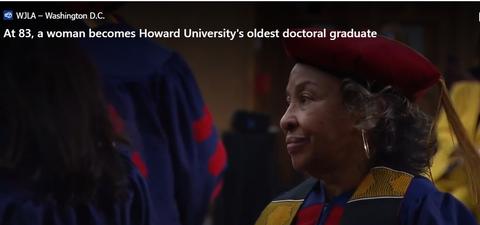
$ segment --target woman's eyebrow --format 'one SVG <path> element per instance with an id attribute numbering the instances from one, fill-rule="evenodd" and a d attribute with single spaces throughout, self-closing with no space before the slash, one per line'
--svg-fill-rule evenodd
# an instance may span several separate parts
<path id="1" fill-rule="evenodd" d="M 316 87 L 316 88 L 320 88 L 320 86 L 316 83 L 309 80 L 306 80 L 301 82 L 295 86 L 295 92 L 298 92 L 305 89 L 306 86 L 312 85 Z"/>
<path id="2" fill-rule="evenodd" d="M 309 80 L 307 80 L 300 82 L 301 83 L 295 85 L 294 88 L 294 92 L 297 93 L 305 88 L 306 86 L 311 85 L 316 86 L 314 87 L 320 88 L 320 86 L 316 83 Z M 284 91 L 286 91 L 286 95 L 289 96 L 290 94 L 288 88 Z"/>

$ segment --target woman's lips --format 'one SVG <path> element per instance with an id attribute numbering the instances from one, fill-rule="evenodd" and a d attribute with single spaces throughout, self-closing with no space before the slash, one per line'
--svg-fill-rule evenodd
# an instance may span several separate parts
<path id="1" fill-rule="evenodd" d="M 287 146 L 287 150 L 289 154 L 293 154 L 300 151 L 306 145 L 310 143 L 310 139 L 305 137 L 291 136 L 287 136 L 286 141 Z"/>

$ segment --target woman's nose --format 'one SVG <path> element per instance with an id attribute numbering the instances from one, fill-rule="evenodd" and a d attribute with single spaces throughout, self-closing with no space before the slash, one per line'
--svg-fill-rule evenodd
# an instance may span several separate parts
<path id="1" fill-rule="evenodd" d="M 287 109 L 287 110 L 280 120 L 280 126 L 284 132 L 292 131 L 298 127 L 298 122 L 295 116 L 291 113 L 289 109 Z"/>

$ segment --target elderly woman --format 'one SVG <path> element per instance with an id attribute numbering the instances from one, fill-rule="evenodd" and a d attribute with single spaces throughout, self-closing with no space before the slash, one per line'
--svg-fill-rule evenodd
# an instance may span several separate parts
<path id="1" fill-rule="evenodd" d="M 413 103 L 428 88 L 440 80 L 440 74 L 430 62 L 413 50 L 395 41 L 384 38 L 364 39 L 339 39 L 332 41 L 325 39 L 285 39 L 286 50 L 297 62 L 291 72 L 286 90 L 288 107 L 280 123 L 286 137 L 287 150 L 294 168 L 307 173 L 312 177 L 270 203 L 257 221 L 256 225 L 335 225 L 375 225 L 398 224 L 408 225 L 439 224 L 476 224 L 472 214 L 451 195 L 439 192 L 429 180 L 421 175 L 427 174 L 436 144 L 435 137 L 431 134 L 432 120 Z M 461 141 L 471 151 L 471 145 L 462 136 L 461 124 L 455 123 Z M 448 107 L 448 101 L 443 93 L 442 102 Z M 451 118 L 455 119 L 455 113 L 449 110 Z M 469 161 L 479 160 L 477 155 Z M 471 175 L 477 171 L 473 167 Z"/>

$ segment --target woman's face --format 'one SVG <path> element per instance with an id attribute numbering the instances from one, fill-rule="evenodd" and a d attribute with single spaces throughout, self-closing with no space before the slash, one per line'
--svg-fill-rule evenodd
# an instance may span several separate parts
<path id="1" fill-rule="evenodd" d="M 343 104 L 341 92 L 341 81 L 329 74 L 309 65 L 297 63 L 293 68 L 291 72 L 286 90 L 287 96 L 288 107 L 281 120 L 280 125 L 286 136 L 287 149 L 290 156 L 293 167 L 297 170 L 304 171 L 311 174 L 328 172 L 346 165 L 342 165 L 351 161 L 359 158 L 358 148 L 362 146 L 360 131 L 354 128 L 354 120 Z"/>

